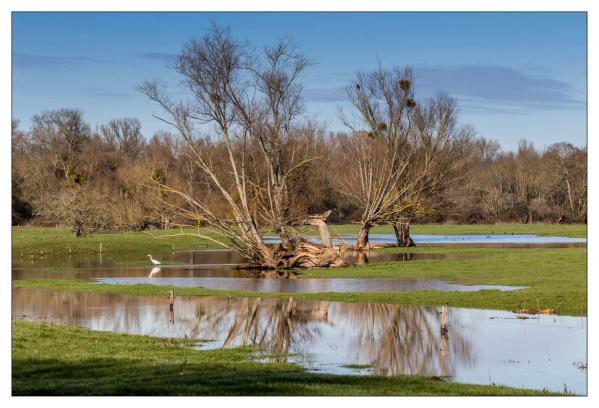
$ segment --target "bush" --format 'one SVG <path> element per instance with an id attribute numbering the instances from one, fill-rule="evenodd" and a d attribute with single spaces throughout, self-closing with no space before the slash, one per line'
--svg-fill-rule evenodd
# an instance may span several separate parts
<path id="1" fill-rule="evenodd" d="M 84 237 L 95 232 L 110 230 L 113 223 L 112 213 L 106 197 L 97 192 L 79 187 L 64 189 L 57 196 L 52 198 L 47 196 L 44 201 L 39 204 L 39 212 L 42 217 L 58 221 L 61 224 L 69 226 L 76 237 Z"/>

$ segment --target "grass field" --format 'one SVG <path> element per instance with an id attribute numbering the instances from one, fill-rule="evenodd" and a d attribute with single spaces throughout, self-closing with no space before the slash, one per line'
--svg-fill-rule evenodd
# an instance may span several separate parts
<path id="1" fill-rule="evenodd" d="M 76 254 L 90 254 L 99 252 L 101 242 L 103 253 L 112 255 L 129 256 L 143 256 L 149 253 L 158 254 L 170 252 L 173 248 L 177 250 L 219 247 L 214 243 L 208 240 L 190 236 L 182 236 L 168 237 L 181 231 L 177 230 L 140 232 L 107 233 L 97 234 L 83 238 L 76 238 L 67 228 L 29 227 L 12 227 L 12 256 L 16 257 L 33 255 L 60 256 L 71 253 Z M 586 237 L 587 225 L 578 224 L 570 225 L 548 224 L 507 224 L 485 225 L 457 225 L 436 224 L 432 225 L 412 225 L 411 234 L 438 235 L 447 235 L 534 234 L 573 237 Z M 341 234 L 357 233 L 358 225 L 336 225 L 331 227 L 334 233 Z M 392 228 L 388 226 L 372 228 L 371 233 L 393 233 Z M 201 231 L 212 237 L 216 237 L 215 233 L 208 230 Z M 305 229 L 307 234 L 316 234 L 316 229 Z M 194 231 L 189 229 L 182 232 L 190 233 Z"/>
<path id="2" fill-rule="evenodd" d="M 12 391 L 13 395 L 390 395 L 545 395 L 549 393 L 494 386 L 482 386 L 452 383 L 441 379 L 412 376 L 388 377 L 364 377 L 311 374 L 297 366 L 283 363 L 260 363 L 252 361 L 252 349 L 224 349 L 209 351 L 192 350 L 190 341 L 96 332 L 84 329 L 17 321 L 12 322 Z"/>
<path id="3" fill-rule="evenodd" d="M 216 247 L 218 246 L 211 241 L 191 236 L 171 236 L 180 232 L 179 230 L 139 232 L 103 233 L 77 239 L 67 228 L 29 227 L 12 227 L 12 257 L 35 255 L 63 256 L 70 253 L 77 255 L 100 253 L 100 243 L 104 254 L 116 256 L 144 256 L 149 253 L 157 254 L 169 252 L 173 250 L 198 249 Z M 202 232 L 216 238 L 216 234 L 209 231 Z M 184 230 L 185 233 L 191 233 L 193 230 Z"/>

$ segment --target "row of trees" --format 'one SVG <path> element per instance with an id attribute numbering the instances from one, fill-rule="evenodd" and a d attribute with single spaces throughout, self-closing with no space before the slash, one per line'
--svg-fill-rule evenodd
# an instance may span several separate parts
<path id="1" fill-rule="evenodd" d="M 411 221 L 493 222 L 498 221 L 586 221 L 586 150 L 559 143 L 542 152 L 523 142 L 517 152 L 501 152 L 497 143 L 476 137 L 472 128 L 458 125 L 456 101 L 443 93 L 422 101 L 415 96 L 411 69 L 378 69 L 357 74 L 346 90 L 353 109 L 340 115 L 348 130 L 344 133 L 329 133 L 317 123 L 303 119 L 301 75 L 310 62 L 287 40 L 258 52 L 232 38 L 228 29 L 213 28 L 209 35 L 186 43 L 174 66 L 188 92 L 188 99 L 174 100 L 161 81 L 143 81 L 137 88 L 160 107 L 160 118 L 173 132 L 161 132 L 147 139 L 141 135 L 141 122 L 132 118 L 117 119 L 92 130 L 78 109 L 64 109 L 35 115 L 31 129 L 25 132 L 14 121 L 12 133 L 13 182 L 13 224 L 35 221 L 70 225 L 77 236 L 100 230 L 162 228 L 178 225 L 209 226 L 222 237 L 205 236 L 199 227 L 195 235 L 214 240 L 264 267 L 330 266 L 343 264 L 332 244 L 326 221 L 360 223 L 357 249 L 368 248 L 368 232 L 373 225 L 393 224 L 400 245 L 411 245 L 408 226 Z M 322 245 L 313 245 L 300 237 L 297 228 L 302 225 L 319 226 Z M 280 247 L 267 246 L 261 233 L 268 228 L 281 237 Z"/>

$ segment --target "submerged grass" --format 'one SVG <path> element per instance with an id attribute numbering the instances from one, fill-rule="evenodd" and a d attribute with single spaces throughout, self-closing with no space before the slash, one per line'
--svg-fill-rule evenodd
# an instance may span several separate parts
<path id="1" fill-rule="evenodd" d="M 191 348 L 193 344 L 190 340 L 164 339 L 90 331 L 86 329 L 17 321 L 12 322 L 12 395 L 356 395 L 547 395 L 551 393 L 496 386 L 486 386 L 452 383 L 441 379 L 418 376 L 372 377 L 340 376 L 308 373 L 297 366 L 285 363 L 259 363 L 252 360 L 252 349 L 241 348 L 198 351 Z"/>
<path id="2" fill-rule="evenodd" d="M 350 369 L 358 370 L 371 369 L 373 368 L 373 366 L 369 364 L 348 364 L 346 365 L 342 365 L 342 367 Z"/>

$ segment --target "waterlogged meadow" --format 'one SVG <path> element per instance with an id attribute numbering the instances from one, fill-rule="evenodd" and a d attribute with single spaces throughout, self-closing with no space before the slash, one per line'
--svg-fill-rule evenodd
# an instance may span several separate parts
<path id="1" fill-rule="evenodd" d="M 360 254 L 349 252 L 343 255 L 349 267 L 271 272 L 246 269 L 244 259 L 229 251 L 216 249 L 182 250 L 163 248 L 152 255 L 162 263 L 155 267 L 142 254 L 105 250 L 101 253 L 78 248 L 68 254 L 51 251 L 41 253 L 28 241 L 30 255 L 13 257 L 13 318 L 19 325 L 57 323 L 54 342 L 62 342 L 59 332 L 71 326 L 120 335 L 141 335 L 149 338 L 182 339 L 191 343 L 176 353 L 215 353 L 224 350 L 223 363 L 236 350 L 245 350 L 238 366 L 256 366 L 264 379 L 281 369 L 318 382 L 326 376 L 334 381 L 356 383 L 369 377 L 354 393 L 376 395 L 446 393 L 446 386 L 458 394 L 516 394 L 524 390 L 586 394 L 586 245 L 583 237 L 522 236 L 509 234 L 473 236 L 470 245 L 456 245 L 456 235 L 441 238 L 433 232 L 415 248 L 399 249 L 388 248 Z M 46 382 L 37 390 L 18 384 L 13 390 L 18 393 L 70 393 L 58 389 L 66 374 L 56 367 L 56 384 Z M 26 356 L 33 351 L 15 347 L 12 360 L 17 364 L 15 383 L 19 384 L 27 364 L 46 364 Z M 72 393 L 123 393 L 119 387 L 106 389 L 90 384 L 89 389 L 73 388 Z M 189 393 L 227 394 L 220 386 L 203 384 Z M 19 333 L 26 330 L 47 330 L 36 326 L 28 329 L 20 325 L 14 332 L 18 345 L 25 341 Z M 21 231 L 13 237 L 16 248 L 26 248 Z M 119 236 L 99 234 L 93 240 L 109 243 Z M 257 390 L 231 388 L 231 393 L 261 394 Z M 286 385 L 263 393 L 286 394 Z M 173 384 L 147 392 L 169 393 Z M 297 392 L 317 395 L 321 392 L 309 387 Z M 334 386 L 327 391 L 336 395 L 348 392 Z M 416 381 L 409 388 L 404 381 Z"/>

